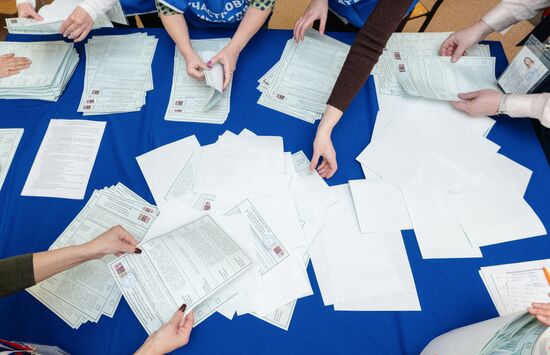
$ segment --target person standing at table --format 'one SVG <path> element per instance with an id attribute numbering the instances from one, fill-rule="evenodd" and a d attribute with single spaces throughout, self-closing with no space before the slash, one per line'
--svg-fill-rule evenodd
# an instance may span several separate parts
<path id="1" fill-rule="evenodd" d="M 317 130 L 316 136 L 313 145 L 314 151 L 311 163 L 310 170 L 317 168 L 318 173 L 324 178 L 331 178 L 337 170 L 336 153 L 332 143 L 331 136 L 333 129 L 340 119 L 352 100 L 367 80 L 373 67 L 382 53 L 384 47 L 389 38 L 401 22 L 414 0 L 379 0 L 376 6 L 358 34 L 350 50 L 327 103 L 327 106 Z"/>
<path id="2" fill-rule="evenodd" d="M 312 26 L 315 21 L 319 20 L 319 33 L 324 34 L 325 30 L 334 31 L 340 31 L 357 32 L 365 23 L 379 1 L 380 0 L 312 0 L 301 18 L 296 23 L 294 29 L 294 37 L 296 41 L 303 40 L 307 29 Z M 413 0 L 407 12 L 411 11 L 419 0 Z"/>
<path id="3" fill-rule="evenodd" d="M 533 124 L 549 163 L 550 163 L 550 94 L 547 87 L 542 89 L 542 93 L 522 95 L 516 94 L 504 94 L 495 90 L 484 90 L 459 94 L 459 98 L 464 101 L 451 102 L 454 107 L 473 116 L 480 116 L 502 114 L 506 114 L 512 117 L 527 117 L 534 118 Z M 451 56 L 453 62 L 457 61 L 469 47 L 481 40 L 494 31 L 501 31 L 522 20 L 533 18 L 542 10 L 550 7 L 550 0 L 505 0 L 487 13 L 480 21 L 470 27 L 452 34 L 441 44 L 440 55 Z M 533 32 L 541 41 L 545 41 L 550 34 L 550 16 L 546 16 Z"/>
<path id="4" fill-rule="evenodd" d="M 134 15 L 140 15 L 140 19 L 145 27 L 160 27 L 161 24 L 156 11 L 154 0 L 87 0 L 83 0 L 62 24 L 60 31 L 63 36 L 76 42 L 84 40 L 91 30 L 94 24 L 95 19 L 101 14 L 105 13 L 115 6 L 119 1 L 129 23 L 130 27 L 138 27 Z M 18 17 L 25 18 L 31 18 L 40 21 L 44 20 L 36 10 L 36 0 L 16 0 L 18 13 Z"/>
<path id="5" fill-rule="evenodd" d="M 188 74 L 195 79 L 204 79 L 204 71 L 212 67 L 215 63 L 220 62 L 224 69 L 224 81 L 223 88 L 226 89 L 232 79 L 240 53 L 251 39 L 266 22 L 275 4 L 275 0 L 155 0 L 161 20 L 185 60 Z M 228 45 L 224 48 L 207 63 L 204 63 L 200 56 L 192 47 L 189 35 L 188 26 L 192 26 L 200 28 L 238 28 Z"/>
<path id="6" fill-rule="evenodd" d="M 142 250 L 137 247 L 137 241 L 122 226 L 115 226 L 93 240 L 83 244 L 31 254 L 27 254 L 4 259 L 0 259 L 0 298 L 32 286 L 54 275 L 91 260 L 99 259 L 107 255 L 120 255 L 127 253 L 140 254 Z M 136 354 L 162 354 L 170 352 L 187 344 L 193 327 L 194 317 L 192 312 L 184 317 L 186 305 L 182 305 L 176 312 L 170 321 L 146 339 Z"/>

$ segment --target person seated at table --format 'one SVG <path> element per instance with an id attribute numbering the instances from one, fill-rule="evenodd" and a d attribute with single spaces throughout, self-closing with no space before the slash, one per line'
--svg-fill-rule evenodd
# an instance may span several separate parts
<path id="1" fill-rule="evenodd" d="M 302 16 L 299 18 L 294 27 L 294 37 L 296 41 L 304 40 L 305 31 L 313 25 L 315 21 L 319 20 L 319 33 L 324 34 L 325 30 L 332 31 L 338 31 L 357 32 L 365 23 L 379 1 L 380 0 L 312 0 Z M 414 0 L 411 4 L 407 12 L 412 11 L 414 7 L 419 0 Z"/>
<path id="2" fill-rule="evenodd" d="M 114 255 L 118 256 L 127 253 L 140 254 L 142 250 L 137 247 L 138 241 L 120 225 L 108 230 L 93 240 L 83 244 L 56 249 L 43 252 L 26 254 L 8 258 L 0 259 L 0 298 L 32 286 L 58 273 L 94 259 L 99 259 L 107 255 Z M 188 343 L 194 321 L 194 317 L 192 311 L 184 317 L 186 305 L 182 305 L 176 312 L 170 321 L 146 339 L 143 345 L 136 353 L 141 354 L 162 354 L 170 352 Z"/>
<path id="3" fill-rule="evenodd" d="M 63 23 L 60 29 L 60 33 L 67 38 L 79 42 L 85 39 L 91 30 L 98 15 L 105 13 L 115 6 L 118 0 L 83 0 L 74 10 Z M 145 27 L 161 27 L 153 0 L 120 0 L 121 6 L 131 27 L 137 27 L 135 15 L 139 15 L 141 21 Z M 16 0 L 18 13 L 18 17 L 25 18 L 31 18 L 40 21 L 44 20 L 36 10 L 36 0 Z"/>
<path id="4" fill-rule="evenodd" d="M 166 29 L 184 58 L 187 66 L 187 74 L 196 79 L 204 79 L 203 71 L 208 69 L 218 62 L 222 64 L 224 69 L 224 81 L 223 88 L 226 89 L 232 79 L 240 53 L 254 35 L 267 22 L 276 0 L 244 0 L 240 1 L 224 0 L 199 0 L 195 1 L 185 0 L 156 0 L 160 17 Z M 204 63 L 200 56 L 192 47 L 189 36 L 188 25 L 200 28 L 237 28 L 229 44 L 213 57 L 208 63 Z"/>
<path id="5" fill-rule="evenodd" d="M 23 70 L 29 68 L 31 62 L 28 58 L 24 57 L 16 57 L 14 53 L 7 53 L 9 54 L 0 55 L 0 78 L 2 78 L 18 74 Z"/>
<path id="6" fill-rule="evenodd" d="M 336 153 L 332 143 L 331 136 L 332 131 L 355 96 L 367 80 L 373 67 L 378 60 L 388 39 L 398 26 L 412 4 L 414 0 L 380 0 L 356 37 L 328 100 L 326 108 L 318 128 L 313 145 L 313 156 L 310 167 L 310 171 L 316 168 L 322 178 L 331 178 L 337 170 Z"/>
<path id="7" fill-rule="evenodd" d="M 542 93 L 524 95 L 514 94 L 504 94 L 495 90 L 483 90 L 458 94 L 461 101 L 451 102 L 454 107 L 473 116 L 478 116 L 494 115 L 502 113 L 512 117 L 527 117 L 534 118 L 534 126 L 547 158 L 550 164 L 550 93 L 546 93 L 549 87 L 545 87 Z M 536 0 L 505 0 L 487 13 L 481 20 L 472 26 L 452 34 L 442 44 L 440 48 L 440 55 L 451 56 L 451 60 L 455 62 L 473 45 L 484 39 L 489 34 L 496 31 L 501 31 L 522 20 L 533 18 L 542 10 L 550 7 L 550 1 Z M 543 41 L 550 35 L 550 17 L 546 17 L 533 32 Z"/>

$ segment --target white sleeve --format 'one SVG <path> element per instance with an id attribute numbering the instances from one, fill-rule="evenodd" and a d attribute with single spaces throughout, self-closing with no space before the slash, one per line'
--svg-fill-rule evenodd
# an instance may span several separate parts
<path id="1" fill-rule="evenodd" d="M 508 115 L 512 117 L 529 117 L 539 119 L 544 126 L 550 128 L 550 93 L 543 93 L 539 94 L 517 95 L 509 95 L 505 101 L 505 110 Z"/>
<path id="2" fill-rule="evenodd" d="M 79 6 L 87 12 L 93 18 L 94 22 L 98 15 L 106 13 L 109 10 L 115 5 L 117 0 L 84 0 Z"/>
<path id="3" fill-rule="evenodd" d="M 497 32 L 505 29 L 511 25 L 522 20 L 526 20 L 535 17 L 539 11 L 543 10 L 550 6 L 550 0 L 504 0 L 482 17 L 484 18 L 481 19 Z"/>
<path id="4" fill-rule="evenodd" d="M 28 3 L 32 5 L 34 9 L 35 7 L 36 9 L 36 4 L 35 0 L 16 0 L 16 4 L 18 5 L 24 3 Z"/>

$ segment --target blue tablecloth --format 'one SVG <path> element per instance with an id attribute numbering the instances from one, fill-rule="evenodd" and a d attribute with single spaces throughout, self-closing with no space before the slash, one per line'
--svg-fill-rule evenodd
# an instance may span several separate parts
<path id="1" fill-rule="evenodd" d="M 246 127 L 261 135 L 283 135 L 286 151 L 303 150 L 311 158 L 315 126 L 257 105 L 256 80 L 278 60 L 286 41 L 292 34 L 288 31 L 261 30 L 252 40 L 241 55 L 235 75 L 230 116 L 224 125 L 216 125 L 170 122 L 163 119 L 171 88 L 174 45 L 165 30 L 146 30 L 159 39 L 153 66 L 154 90 L 147 94 L 147 103 L 140 112 L 86 118 L 108 122 L 84 201 L 19 196 L 51 118 L 83 118 L 76 111 L 82 90 L 85 61 L 82 44 L 76 45 L 82 59 L 65 92 L 57 103 L 17 100 L 0 100 L 0 128 L 25 128 L 24 135 L 0 195 L 0 257 L 46 250 L 83 207 L 93 190 L 122 182 L 148 200 L 154 202 L 134 157 L 155 148 L 194 133 L 202 144 L 212 143 L 226 128 L 237 132 Z M 285 332 L 250 316 L 239 317 L 230 322 L 216 313 L 193 331 L 191 343 L 178 352 L 192 354 L 353 354 L 417 354 L 434 337 L 451 329 L 498 315 L 478 274 L 479 266 L 550 258 L 550 241 L 546 236 L 483 248 L 483 259 L 422 260 L 413 231 L 403 233 L 422 308 L 422 312 L 336 312 L 323 305 L 312 268 L 308 269 L 315 295 L 299 300 L 289 331 Z M 67 351 L 78 354 L 121 354 L 133 352 L 146 339 L 146 334 L 123 299 L 113 318 L 102 317 L 98 324 L 85 324 L 78 330 L 73 330 L 27 293 L 21 292 L 0 300 L 0 338 L 58 345 Z M 502 146 L 500 152 L 534 171 L 526 198 L 549 230 L 550 226 L 550 171 L 529 121 L 521 119 L 499 119 L 488 138 Z M 355 158 L 370 140 L 377 109 L 377 103 L 373 83 L 370 79 L 358 95 L 333 133 L 334 143 L 338 153 L 339 171 L 328 183 L 333 185 L 364 177 Z M 490 49 L 497 58 L 497 75 L 502 72 L 507 62 L 501 45 L 493 42 Z M 220 37 L 229 36 L 230 32 L 211 32 L 192 31 L 192 38 Z M 135 30 L 109 30 L 96 31 L 93 35 L 129 33 Z M 334 37 L 349 43 L 353 41 L 353 34 L 333 33 Z M 8 40 L 32 40 L 25 36 L 10 36 Z M 57 39 L 50 37 L 32 37 L 33 40 Z"/>

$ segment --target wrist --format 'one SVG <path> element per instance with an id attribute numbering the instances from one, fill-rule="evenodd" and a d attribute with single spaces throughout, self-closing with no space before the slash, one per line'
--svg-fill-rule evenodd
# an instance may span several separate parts
<path id="1" fill-rule="evenodd" d="M 500 98 L 499 99 L 499 104 L 497 112 L 498 115 L 505 114 L 507 113 L 506 105 L 506 101 L 509 95 L 507 94 L 501 94 Z"/>
<path id="2" fill-rule="evenodd" d="M 74 250 L 73 249 L 74 254 L 80 262 L 85 262 L 90 260 L 97 259 L 100 257 L 99 253 L 96 251 L 94 246 L 91 241 L 80 245 L 73 246 Z"/>
<path id="3" fill-rule="evenodd" d="M 182 56 L 187 60 L 197 55 L 198 55 L 193 48 L 190 43 L 181 43 L 183 44 L 178 44 L 177 46 Z"/>
<path id="4" fill-rule="evenodd" d="M 246 45 L 246 43 L 241 43 L 241 41 L 237 40 L 234 36 L 226 47 L 227 49 L 236 53 L 239 54 Z"/>
<path id="5" fill-rule="evenodd" d="M 150 336 L 146 340 L 142 346 L 135 352 L 135 355 L 162 355 L 162 353 L 157 350 L 158 348 L 155 343 L 154 339 Z"/>
<path id="6" fill-rule="evenodd" d="M 486 23 L 482 20 L 481 20 L 476 24 L 474 25 L 475 31 L 477 35 L 479 41 L 483 40 L 486 37 L 493 32 L 494 32 L 493 28 L 491 27 Z"/>

